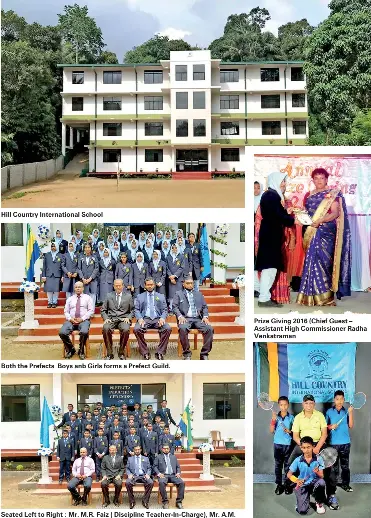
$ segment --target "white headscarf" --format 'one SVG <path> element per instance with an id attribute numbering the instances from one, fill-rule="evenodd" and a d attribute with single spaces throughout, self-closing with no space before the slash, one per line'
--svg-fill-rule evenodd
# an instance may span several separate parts
<path id="1" fill-rule="evenodd" d="M 155 240 L 158 245 L 161 245 L 163 238 L 164 233 L 161 231 L 157 231 L 156 234 L 156 236 Z M 160 234 L 160 239 L 157 235 L 158 234 Z"/>
<path id="2" fill-rule="evenodd" d="M 147 246 L 147 242 L 144 248 L 148 256 L 149 260 L 151 260 L 154 248 L 153 244 L 151 240 L 149 240 L 150 242 L 150 247 Z M 148 238 L 147 239 L 148 241 Z"/>
<path id="3" fill-rule="evenodd" d="M 282 181 L 286 179 L 287 175 L 286 173 L 276 172 L 272 173 L 268 176 L 268 188 L 270 188 L 276 191 L 279 195 L 282 201 L 283 199 L 284 201 L 284 197 L 282 192 L 280 188 L 280 183 L 281 185 Z"/>
<path id="4" fill-rule="evenodd" d="M 57 249 L 58 251 L 59 247 L 59 246 L 63 239 L 63 234 L 58 228 L 55 233 L 55 241 Z M 62 237 L 57 237 L 57 232 L 60 232 L 61 236 Z"/>
<path id="5" fill-rule="evenodd" d="M 73 241 L 69 241 L 68 246 L 68 252 L 71 258 L 72 261 L 74 259 L 74 255 L 76 250 L 76 245 Z M 73 246 L 73 251 L 72 253 L 69 249 L 69 245 L 72 244 Z"/>
<path id="6" fill-rule="evenodd" d="M 261 198 L 264 191 L 263 183 L 259 182 L 260 188 L 260 194 L 258 195 L 254 195 L 254 212 L 255 214 L 257 210 L 260 203 Z"/>
<path id="7" fill-rule="evenodd" d="M 151 232 L 147 234 L 147 239 L 149 239 L 152 243 L 153 245 L 155 241 L 155 237 L 154 233 Z"/>
<path id="8" fill-rule="evenodd" d="M 102 241 L 100 241 L 98 245 L 98 253 L 100 257 L 100 259 L 103 259 L 103 255 L 105 247 L 105 243 Z M 101 245 L 103 245 L 103 250 L 100 249 Z"/>
<path id="9" fill-rule="evenodd" d="M 58 252 L 58 248 L 55 252 L 51 250 L 51 253 L 53 261 L 54 261 Z"/>
<path id="10" fill-rule="evenodd" d="M 178 237 L 176 243 L 176 244 L 178 248 L 178 252 L 182 254 L 183 254 L 185 249 L 184 238 L 182 238 L 183 242 L 183 244 L 181 245 L 179 244 L 178 239 Z"/>
<path id="11" fill-rule="evenodd" d="M 141 237 L 141 234 L 139 234 L 138 243 L 139 243 L 139 247 L 143 248 L 145 245 L 147 237 L 147 235 L 144 231 L 144 238 Z"/>
<path id="12" fill-rule="evenodd" d="M 79 230 L 77 231 L 76 232 L 76 244 L 80 244 L 83 239 L 83 232 Z"/>
<path id="13" fill-rule="evenodd" d="M 178 255 L 178 246 L 175 242 L 172 246 L 171 244 L 171 250 L 170 254 L 173 259 L 173 262 L 175 262 L 176 258 Z M 172 247 L 176 247 L 177 248 L 177 252 L 175 254 L 172 249 L 174 248 Z"/>
<path id="14" fill-rule="evenodd" d="M 136 258 L 136 254 L 138 249 L 138 243 L 136 239 L 133 239 L 130 246 L 129 251 L 131 255 L 131 259 L 133 262 Z M 136 244 L 135 248 L 132 247 L 133 242 L 134 243 Z"/>
<path id="15" fill-rule="evenodd" d="M 140 271 L 141 271 L 144 265 L 144 256 L 142 252 L 137 252 L 136 255 L 136 263 L 139 270 Z M 142 257 L 142 261 L 140 262 L 138 262 L 137 258 L 139 257 L 137 256 L 141 256 Z"/>
<path id="16" fill-rule="evenodd" d="M 111 235 L 110 234 L 107 238 L 107 246 L 111 251 L 113 248 L 113 246 L 115 241 L 113 236 Z"/>
<path id="17" fill-rule="evenodd" d="M 94 245 L 98 242 L 100 233 L 99 230 L 100 229 L 93 229 L 92 234 L 93 243 Z M 98 236 L 96 237 L 94 236 L 94 232 L 98 232 Z"/>
<path id="18" fill-rule="evenodd" d="M 135 235 L 133 233 L 129 233 L 128 238 L 128 243 L 130 243 L 134 238 L 135 240 Z"/>
<path id="19" fill-rule="evenodd" d="M 111 254 L 114 260 L 117 261 L 117 259 L 120 253 L 120 248 L 119 246 L 116 250 L 113 246 L 111 249 Z"/>
<path id="20" fill-rule="evenodd" d="M 176 240 L 179 236 L 178 235 L 179 232 L 181 232 L 181 236 L 184 240 L 184 233 L 182 229 L 180 228 L 178 228 L 176 235 Z"/>
<path id="21" fill-rule="evenodd" d="M 152 254 L 152 263 L 155 271 L 157 272 L 158 266 L 161 259 L 161 252 L 158 250 L 154 250 L 153 254 Z M 157 253 L 158 257 L 158 259 L 155 259 L 153 256 L 153 255 L 155 252 Z"/>
<path id="22" fill-rule="evenodd" d="M 164 239 L 161 244 L 161 249 L 165 257 L 166 258 L 171 251 L 171 246 L 169 241 L 165 239 Z M 167 248 L 164 248 L 164 243 L 166 242 L 168 246 Z"/>
<path id="23" fill-rule="evenodd" d="M 172 232 L 170 230 L 166 230 L 168 231 L 165 231 L 164 235 L 163 240 L 167 240 L 169 243 L 172 239 Z M 166 233 L 167 234 L 170 233 L 170 238 L 166 237 Z"/>
<path id="24" fill-rule="evenodd" d="M 106 250 L 109 254 L 108 257 L 104 257 L 104 254 L 102 257 L 103 262 L 106 268 L 108 267 L 111 261 L 111 252 L 109 248 L 107 247 L 105 247 L 103 251 L 103 255 Z"/>
<path id="25" fill-rule="evenodd" d="M 114 229 L 112 233 L 112 234 L 114 241 L 119 241 L 120 237 L 119 233 L 117 229 Z"/>
<path id="26" fill-rule="evenodd" d="M 128 241 L 127 234 L 124 230 L 121 234 L 121 241 L 120 241 L 123 247 L 128 246 Z M 125 234 L 126 235 L 126 239 L 123 239 L 123 234 Z"/>

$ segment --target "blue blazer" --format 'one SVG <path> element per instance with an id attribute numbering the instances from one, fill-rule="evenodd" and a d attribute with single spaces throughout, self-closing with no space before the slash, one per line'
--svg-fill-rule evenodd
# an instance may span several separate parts
<path id="1" fill-rule="evenodd" d="M 136 435 L 136 434 L 133 436 L 129 434 L 129 435 L 126 436 L 125 441 L 125 447 L 128 452 L 133 452 L 135 446 L 141 446 L 141 441 L 139 435 Z"/>
<path id="2" fill-rule="evenodd" d="M 66 442 L 66 447 L 64 444 L 64 439 L 62 438 L 58 440 L 57 449 L 57 456 L 60 460 L 61 461 L 69 461 L 74 457 L 75 453 L 75 444 L 73 438 L 68 438 Z"/>
<path id="3" fill-rule="evenodd" d="M 164 295 L 153 291 L 154 295 L 154 306 L 157 319 L 163 318 L 165 321 L 168 315 L 166 301 Z M 134 302 L 135 312 L 135 317 L 137 321 L 140 319 L 144 319 L 146 314 L 147 308 L 147 292 L 144 292 L 136 297 Z"/>
<path id="4" fill-rule="evenodd" d="M 152 468 L 151 467 L 149 459 L 147 457 L 140 455 L 141 459 L 141 468 L 144 473 L 144 475 L 151 475 Z M 129 475 L 134 475 L 135 477 L 135 471 L 136 465 L 135 456 L 132 456 L 128 458 L 128 459 L 126 467 L 126 474 Z"/>
<path id="5" fill-rule="evenodd" d="M 173 300 L 173 310 L 174 314 L 178 317 L 182 316 L 186 317 L 189 310 L 189 304 L 187 295 L 186 290 L 177 291 Z M 202 293 L 194 290 L 193 292 L 194 300 L 197 309 L 198 317 L 201 319 L 208 316 L 208 308 L 204 297 Z"/>

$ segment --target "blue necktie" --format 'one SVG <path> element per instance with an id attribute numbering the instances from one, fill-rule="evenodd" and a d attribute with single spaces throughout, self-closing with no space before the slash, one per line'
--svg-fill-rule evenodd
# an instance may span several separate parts
<path id="1" fill-rule="evenodd" d="M 195 304 L 194 299 L 193 291 L 189 291 L 191 292 L 188 292 L 188 297 L 191 311 L 192 317 L 196 318 L 197 316 L 197 309 Z"/>
<path id="2" fill-rule="evenodd" d="M 155 315 L 154 300 L 153 296 L 154 296 L 153 292 L 151 293 L 149 293 L 150 307 L 150 317 L 151 319 L 155 319 L 156 313 Z"/>

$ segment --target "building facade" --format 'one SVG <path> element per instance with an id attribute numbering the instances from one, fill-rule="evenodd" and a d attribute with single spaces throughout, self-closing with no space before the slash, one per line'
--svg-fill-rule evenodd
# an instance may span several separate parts
<path id="1" fill-rule="evenodd" d="M 208 171 L 245 172 L 245 147 L 252 145 L 305 145 L 308 136 L 306 83 L 302 62 L 225 63 L 211 57 L 210 50 L 170 52 L 170 59 L 157 64 L 119 65 L 59 65 L 63 70 L 62 154 L 83 138 L 89 150 L 89 171 L 94 172 L 141 172 Z"/>

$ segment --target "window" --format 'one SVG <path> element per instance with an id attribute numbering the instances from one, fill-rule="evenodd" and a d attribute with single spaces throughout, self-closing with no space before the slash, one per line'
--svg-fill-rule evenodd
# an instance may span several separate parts
<path id="1" fill-rule="evenodd" d="M 292 67 L 291 70 L 291 81 L 304 81 L 304 75 L 303 68 L 301 67 Z"/>
<path id="2" fill-rule="evenodd" d="M 1 389 L 2 397 L 2 421 L 5 422 L 40 421 L 40 385 L 2 385 Z"/>
<path id="3" fill-rule="evenodd" d="M 161 96 L 145 96 L 144 99 L 144 109 L 147 110 L 163 110 L 163 97 Z"/>
<path id="4" fill-rule="evenodd" d="M 261 107 L 262 109 L 267 108 L 280 108 L 280 96 L 279 94 L 277 95 L 261 95 Z"/>
<path id="5" fill-rule="evenodd" d="M 176 121 L 176 136 L 179 137 L 188 137 L 188 120 L 181 119 Z"/>
<path id="6" fill-rule="evenodd" d="M 305 93 L 293 93 L 292 96 L 292 107 L 305 107 Z"/>
<path id="7" fill-rule="evenodd" d="M 163 134 L 163 123 L 151 122 L 146 122 L 145 125 L 145 136 L 162 136 Z"/>
<path id="8" fill-rule="evenodd" d="M 193 134 L 196 138 L 196 136 L 201 137 L 205 137 L 206 135 L 206 120 L 204 119 L 194 119 L 193 122 Z"/>
<path id="9" fill-rule="evenodd" d="M 205 80 L 205 65 L 201 64 L 201 65 L 194 64 L 193 67 L 193 79 L 194 81 L 201 80 Z"/>
<path id="10" fill-rule="evenodd" d="M 293 121 L 293 134 L 298 135 L 306 135 L 306 121 Z"/>
<path id="11" fill-rule="evenodd" d="M 72 84 L 84 84 L 84 72 L 82 71 L 73 71 L 72 74 Z"/>
<path id="12" fill-rule="evenodd" d="M 245 383 L 205 383 L 203 386 L 203 420 L 224 419 L 245 419 Z"/>
<path id="13" fill-rule="evenodd" d="M 122 98 L 108 97 L 103 97 L 103 110 L 121 110 Z"/>
<path id="14" fill-rule="evenodd" d="M 72 97 L 72 111 L 83 111 L 83 104 L 84 98 L 82 97 Z"/>
<path id="15" fill-rule="evenodd" d="M 163 72 L 161 71 L 144 71 L 144 83 L 147 84 L 159 84 L 163 83 Z"/>
<path id="16" fill-rule="evenodd" d="M 279 121 L 262 121 L 262 134 L 265 135 L 281 135 L 281 122 Z"/>
<path id="17" fill-rule="evenodd" d="M 221 135 L 239 135 L 239 122 L 237 121 L 230 121 L 226 122 L 221 122 Z"/>
<path id="18" fill-rule="evenodd" d="M 122 124 L 120 123 L 103 123 L 103 135 L 106 136 L 121 136 L 122 134 Z"/>
<path id="19" fill-rule="evenodd" d="M 176 92 L 176 109 L 188 109 L 188 92 Z"/>
<path id="20" fill-rule="evenodd" d="M 205 109 L 205 92 L 193 92 L 193 109 Z"/>
<path id="21" fill-rule="evenodd" d="M 122 72 L 120 71 L 104 71 L 103 74 L 103 84 L 121 84 L 122 80 Z"/>
<path id="22" fill-rule="evenodd" d="M 239 148 L 222 148 L 221 151 L 221 161 L 225 162 L 230 161 L 235 162 L 240 161 L 240 152 Z"/>
<path id="23" fill-rule="evenodd" d="M 23 223 L 1 223 L 1 246 L 23 246 Z"/>
<path id="24" fill-rule="evenodd" d="M 176 76 L 176 81 L 187 81 L 187 65 L 177 65 L 175 66 Z"/>
<path id="25" fill-rule="evenodd" d="M 239 82 L 239 70 L 237 69 L 230 69 L 232 70 L 222 69 L 224 70 L 220 70 L 220 83 L 237 82 Z"/>
<path id="26" fill-rule="evenodd" d="M 262 82 L 266 82 L 279 81 L 280 79 L 279 68 L 261 68 L 260 73 L 261 71 L 261 80 Z"/>
<path id="27" fill-rule="evenodd" d="M 145 149 L 145 162 L 163 162 L 163 150 L 161 149 Z"/>
<path id="28" fill-rule="evenodd" d="M 102 389 L 101 385 L 77 385 L 77 410 L 83 409 L 83 406 L 87 404 L 90 405 L 91 412 L 94 408 L 96 403 L 102 402 Z"/>
<path id="29" fill-rule="evenodd" d="M 103 162 L 106 163 L 121 162 L 121 150 L 109 149 L 103 149 Z"/>
<path id="30" fill-rule="evenodd" d="M 245 223 L 241 223 L 243 224 L 240 224 L 240 242 L 245 242 Z"/>
<path id="31" fill-rule="evenodd" d="M 239 95 L 221 95 L 220 98 L 220 108 L 223 109 L 239 109 Z"/>

